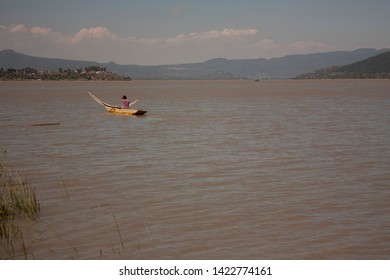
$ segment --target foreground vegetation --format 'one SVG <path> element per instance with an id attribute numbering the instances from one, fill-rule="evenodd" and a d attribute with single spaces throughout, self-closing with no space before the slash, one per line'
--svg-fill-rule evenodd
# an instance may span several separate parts
<path id="1" fill-rule="evenodd" d="M 40 211 L 40 204 L 35 191 L 26 178 L 20 176 L 11 166 L 7 159 L 7 154 L 6 150 L 0 148 L 0 260 L 17 259 L 34 259 L 39 258 L 36 251 L 41 241 L 47 238 L 56 238 L 64 251 L 62 259 L 80 259 L 79 249 L 66 239 L 46 222 L 37 218 Z M 121 256 L 122 251 L 125 250 L 126 244 L 122 237 L 118 222 L 114 213 L 110 212 L 113 220 L 110 224 L 113 228 L 113 231 L 117 233 L 118 241 L 112 244 L 110 249 L 102 249 L 96 248 L 96 257 L 101 259 L 110 258 L 114 256 Z M 71 194 L 68 190 L 63 179 L 61 177 L 60 185 L 63 201 L 70 202 Z M 109 203 L 90 207 L 90 209 L 111 207 Z M 151 238 L 149 230 L 145 222 L 144 223 L 150 239 Z M 138 251 L 141 251 L 141 245 L 138 240 Z M 53 252 L 55 249 L 48 249 Z"/>
<path id="2" fill-rule="evenodd" d="M 37 199 L 35 190 L 29 183 L 26 178 L 20 177 L 18 173 L 9 167 L 5 159 L 6 157 L 6 151 L 3 151 L 2 157 L 0 160 L 0 259 L 9 258 L 18 258 L 22 257 L 27 259 L 31 253 L 25 243 L 23 237 L 22 229 L 18 226 L 14 224 L 14 219 L 18 218 L 27 219 L 35 219 L 40 211 L 40 205 Z"/>
<path id="3" fill-rule="evenodd" d="M 94 66 L 90 66 L 83 69 L 65 69 L 59 68 L 58 71 L 39 71 L 33 68 L 28 67 L 21 69 L 16 69 L 10 68 L 6 69 L 0 68 L 0 80 L 6 81 L 9 80 L 50 80 L 54 81 L 67 80 L 98 80 L 121 81 L 128 81 L 132 78 L 119 75 L 115 73 L 110 72 L 104 67 Z"/>

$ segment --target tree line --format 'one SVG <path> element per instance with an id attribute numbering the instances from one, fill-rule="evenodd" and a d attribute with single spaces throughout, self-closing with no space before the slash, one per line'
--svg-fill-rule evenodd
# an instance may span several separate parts
<path id="1" fill-rule="evenodd" d="M 0 67 L 0 80 L 59 80 L 118 80 L 127 81 L 131 80 L 131 78 L 107 71 L 106 67 L 94 66 L 89 66 L 82 69 L 83 68 L 71 69 L 63 69 L 61 66 L 57 71 L 39 70 L 29 67 L 19 69 L 11 68 L 5 69 Z"/>

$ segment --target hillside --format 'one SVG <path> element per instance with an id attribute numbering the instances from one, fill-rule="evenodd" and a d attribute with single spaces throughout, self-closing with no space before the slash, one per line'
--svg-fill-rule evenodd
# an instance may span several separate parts
<path id="1" fill-rule="evenodd" d="M 353 51 L 342 51 L 301 55 L 290 55 L 279 58 L 265 59 L 244 59 L 240 60 L 236 59 L 231 60 L 222 58 L 213 59 L 200 63 L 193 63 L 173 65 L 141 66 L 143 65 L 121 65 L 113 62 L 107 63 L 101 63 L 90 61 L 83 61 L 36 57 L 23 54 L 10 50 L 0 51 L 0 68 L 6 69 L 11 68 L 20 69 L 30 67 L 42 71 L 58 71 L 59 68 L 68 69 L 73 69 L 84 68 L 93 65 L 106 68 L 108 71 L 131 77 L 133 79 L 255 79 L 259 78 L 264 79 L 283 79 L 290 78 L 319 69 L 329 67 L 335 65 L 344 65 L 363 60 L 386 51 L 387 50 L 365 49 L 360 49 Z"/>
<path id="2" fill-rule="evenodd" d="M 315 71 L 311 73 L 304 74 L 297 77 L 297 79 L 326 79 L 349 78 L 390 78 L 390 51 L 388 51 L 358 62 L 343 66 L 335 66 Z"/>

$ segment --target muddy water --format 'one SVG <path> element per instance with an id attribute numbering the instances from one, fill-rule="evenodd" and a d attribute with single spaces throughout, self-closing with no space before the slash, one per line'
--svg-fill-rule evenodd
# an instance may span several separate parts
<path id="1" fill-rule="evenodd" d="M 338 81 L 200 81 L 68 82 L 0 82 L 0 145 L 6 146 L 8 159 L 36 187 L 41 206 L 39 220 L 25 224 L 31 234 L 25 233 L 29 248 L 37 259 L 335 259 L 390 259 L 390 81 L 345 81 Z M 86 94 L 89 89 L 106 102 L 119 104 L 123 93 L 131 99 L 141 99 L 134 107 L 149 110 L 146 117 L 129 117 L 109 114 Z M 52 126 L 33 126 L 33 124 L 60 123 Z"/>

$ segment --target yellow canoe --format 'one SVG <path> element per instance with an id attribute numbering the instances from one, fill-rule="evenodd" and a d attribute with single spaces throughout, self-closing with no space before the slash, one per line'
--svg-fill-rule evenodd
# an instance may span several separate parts
<path id="1" fill-rule="evenodd" d="M 93 94 L 90 92 L 88 92 L 89 96 L 95 100 L 98 103 L 103 106 L 106 110 L 107 111 L 111 113 L 127 115 L 134 115 L 139 116 L 143 115 L 147 113 L 147 111 L 134 109 L 125 109 L 118 106 L 114 106 L 104 102 L 98 98 Z M 130 104 L 130 106 L 138 101 L 138 99 Z"/>

